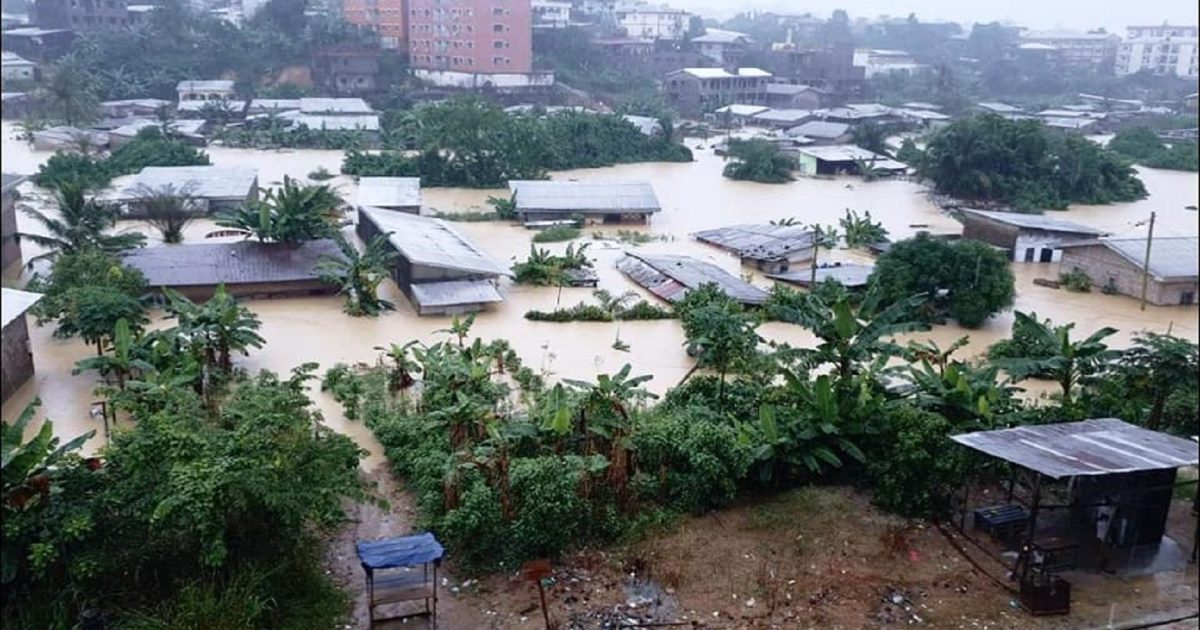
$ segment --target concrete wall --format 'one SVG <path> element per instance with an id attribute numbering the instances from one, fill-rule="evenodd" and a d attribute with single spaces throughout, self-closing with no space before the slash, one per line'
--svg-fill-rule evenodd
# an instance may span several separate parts
<path id="1" fill-rule="evenodd" d="M 1143 277 L 1140 268 L 1103 245 L 1071 247 L 1063 251 L 1060 268 L 1061 274 L 1080 270 L 1092 280 L 1093 290 L 1100 290 L 1109 283 L 1110 278 L 1119 293 L 1140 299 Z M 1183 303 L 1186 294 L 1191 292 L 1191 300 L 1195 302 L 1199 283 L 1194 281 L 1166 283 L 1156 281 L 1151 276 L 1147 291 L 1147 302 L 1157 305 L 1177 305 Z"/>
<path id="2" fill-rule="evenodd" d="M 21 253 L 19 243 L 16 238 L 17 227 L 15 215 L 16 191 L 11 190 L 3 194 L 2 205 L 0 212 L 0 235 L 0 268 L 6 271 L 11 265 L 18 264 L 21 259 Z"/>
<path id="3" fill-rule="evenodd" d="M 34 375 L 33 359 L 29 341 L 26 317 L 22 314 L 2 329 L 2 356 L 0 362 L 0 402 L 5 401 L 27 381 Z"/>
<path id="4" fill-rule="evenodd" d="M 480 73 L 417 69 L 413 69 L 414 77 L 441 87 L 450 87 L 464 89 L 474 89 L 491 88 L 499 90 L 545 88 L 554 86 L 554 74 L 547 72 L 512 73 Z"/>

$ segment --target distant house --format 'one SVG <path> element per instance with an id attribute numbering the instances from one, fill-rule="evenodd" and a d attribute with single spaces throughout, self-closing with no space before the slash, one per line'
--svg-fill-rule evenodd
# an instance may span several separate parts
<path id="1" fill-rule="evenodd" d="M 250 101 L 246 110 L 247 116 L 294 111 L 299 111 L 301 100 L 297 99 L 254 99 Z"/>
<path id="2" fill-rule="evenodd" d="M 28 94 L 24 92 L 2 92 L 0 95 L 0 117 L 6 120 L 13 119 L 20 119 L 25 117 L 29 114 L 32 102 Z"/>
<path id="3" fill-rule="evenodd" d="M 233 100 L 235 96 L 234 81 L 228 80 L 187 80 L 177 83 L 178 102 L 199 101 Z"/>
<path id="4" fill-rule="evenodd" d="M 766 99 L 766 86 L 772 76 L 770 72 L 757 68 L 741 68 L 731 71 L 720 68 L 683 68 L 666 74 L 663 86 L 668 103 L 688 114 L 694 115 L 732 103 L 751 104 L 763 104 Z"/>
<path id="5" fill-rule="evenodd" d="M 149 98 L 142 99 L 130 99 L 107 101 L 100 103 L 100 112 L 106 117 L 119 119 L 133 117 L 154 117 L 161 109 L 173 106 L 174 102 L 161 99 Z"/>
<path id="6" fill-rule="evenodd" d="M 123 263 L 143 273 L 151 290 L 171 289 L 193 300 L 204 300 L 212 296 L 219 285 L 224 285 L 230 294 L 239 297 L 271 298 L 289 296 L 333 294 L 340 288 L 321 281 L 316 270 L 317 263 L 327 257 L 342 259 L 343 255 L 338 245 L 331 238 L 293 244 L 246 241 L 230 243 L 185 244 L 133 249 L 123 255 Z"/>
<path id="7" fill-rule="evenodd" d="M 1147 302 L 1157 305 L 1195 305 L 1200 279 L 1198 264 L 1200 257 L 1200 238 L 1194 237 L 1161 237 L 1153 239 L 1148 268 L 1145 264 L 1147 240 L 1143 238 L 1106 238 L 1062 244 L 1061 272 L 1081 272 L 1089 278 L 1094 286 L 1134 297 L 1140 297 L 1144 277 L 1148 276 Z"/>
<path id="8" fill-rule="evenodd" d="M 713 113 L 718 121 L 722 123 L 731 123 L 744 124 L 752 122 L 755 116 L 764 112 L 769 111 L 770 108 L 763 105 L 758 105 L 735 103 L 716 108 Z"/>
<path id="9" fill-rule="evenodd" d="M 40 299 L 41 295 L 3 287 L 0 291 L 0 315 L 2 319 L 2 356 L 0 362 L 0 383 L 2 387 L 0 394 L 0 402 L 5 401 L 34 375 L 34 366 L 25 313 Z"/>
<path id="10" fill-rule="evenodd" d="M 258 186 L 257 171 L 243 168 L 210 166 L 145 167 L 132 182 L 114 196 L 114 200 L 127 205 L 127 217 L 132 218 L 143 216 L 144 210 L 138 202 L 149 194 L 171 187 L 178 192 L 185 192 L 194 200 L 196 212 L 205 214 L 224 209 L 233 208 L 258 198 Z"/>
<path id="11" fill-rule="evenodd" d="M 976 108 L 980 111 L 988 113 L 992 113 L 1002 115 L 1014 115 L 1023 113 L 1020 108 L 1000 102 L 992 102 L 980 102 L 976 104 Z"/>
<path id="12" fill-rule="evenodd" d="M 109 137 L 107 133 L 66 126 L 57 126 L 32 132 L 33 146 L 36 151 L 79 151 L 86 147 L 93 150 L 107 147 L 109 143 Z"/>
<path id="13" fill-rule="evenodd" d="M 815 233 L 806 227 L 797 225 L 743 224 L 697 232 L 693 235 L 696 239 L 736 254 L 743 264 L 753 264 L 759 269 L 769 273 L 781 273 L 789 270 L 790 265 L 812 259 Z"/>
<path id="14" fill-rule="evenodd" d="M 15 53 L 4 51 L 0 55 L 0 77 L 4 82 L 13 81 L 35 81 L 37 73 L 37 64 L 20 56 Z"/>
<path id="15" fill-rule="evenodd" d="M 802 175 L 819 175 L 860 174 L 860 164 L 867 164 L 878 173 L 885 175 L 896 175 L 905 173 L 907 169 L 906 165 L 880 154 L 850 144 L 798 147 L 798 169 Z"/>
<path id="16" fill-rule="evenodd" d="M 524 223 L 582 218 L 585 222 L 600 223 L 612 223 L 626 221 L 646 222 L 651 214 L 658 212 L 661 207 L 652 187 L 647 181 L 614 181 L 596 180 L 576 181 L 532 180 L 514 180 L 509 182 L 509 188 L 515 198 L 518 217 Z"/>
<path id="17" fill-rule="evenodd" d="M 299 112 L 292 119 L 295 125 L 302 125 L 313 130 L 356 130 L 369 133 L 377 133 L 380 129 L 379 115 L 361 98 L 301 98 Z"/>
<path id="18" fill-rule="evenodd" d="M 690 39 L 691 43 L 697 47 L 701 54 L 718 65 L 737 65 L 748 50 L 753 46 L 754 42 L 747 34 L 732 31 L 708 28 L 704 34 Z"/>
<path id="19" fill-rule="evenodd" d="M 903 75 L 911 75 L 930 70 L 930 66 L 916 62 L 908 52 L 900 50 L 874 49 L 855 49 L 853 60 L 854 66 L 863 68 L 863 75 L 867 80 L 879 76 L 896 74 Z"/>
<path id="20" fill-rule="evenodd" d="M 669 302 L 678 302 L 691 290 L 707 284 L 714 284 L 732 299 L 747 305 L 760 305 L 766 302 L 768 296 L 765 291 L 746 282 L 710 263 L 686 256 L 666 255 L 647 255 L 628 253 L 617 262 L 617 268 L 638 284 L 657 296 Z"/>
<path id="21" fill-rule="evenodd" d="M 313 80 L 322 89 L 322 93 L 339 94 L 357 94 L 373 92 L 377 89 L 380 53 L 376 50 L 364 49 L 351 46 L 336 46 L 316 50 L 313 57 Z"/>
<path id="22" fill-rule="evenodd" d="M 952 120 L 951 116 L 933 110 L 917 108 L 897 108 L 893 110 L 894 114 L 903 120 L 914 124 L 918 127 L 926 129 L 939 129 L 949 125 Z"/>
<path id="23" fill-rule="evenodd" d="M 874 265 L 861 265 L 840 263 L 824 264 L 814 269 L 795 269 L 780 273 L 767 273 L 768 277 L 803 287 L 810 287 L 814 278 L 817 284 L 833 279 L 846 288 L 851 289 L 866 287 L 874 270 Z"/>
<path id="24" fill-rule="evenodd" d="M 75 36 L 72 30 L 64 28 L 44 28 L 33 26 L 28 26 L 3 30 L 3 49 L 33 61 L 43 63 L 52 61 L 66 52 L 70 48 Z"/>
<path id="25" fill-rule="evenodd" d="M 357 205 L 366 206 L 414 214 L 420 214 L 422 201 L 420 183 L 420 179 L 415 177 L 361 177 L 358 182 Z"/>
<path id="26" fill-rule="evenodd" d="M 6 275 L 11 266 L 20 264 L 22 257 L 19 241 L 17 237 L 17 228 L 15 212 L 16 202 L 19 196 L 17 188 L 26 178 L 21 175 L 2 173 L 2 212 L 0 216 L 0 238 L 1 266 Z"/>
<path id="27" fill-rule="evenodd" d="M 202 134 L 207 122 L 202 119 L 180 119 L 169 122 L 168 128 L 172 136 L 194 146 L 205 146 L 208 141 Z M 137 119 L 122 126 L 109 131 L 110 146 L 114 149 L 129 143 L 145 128 L 161 128 L 161 124 L 157 120 Z"/>
<path id="28" fill-rule="evenodd" d="M 398 287 L 408 298 L 419 315 L 455 314 L 482 310 L 489 304 L 503 301 L 497 289 L 498 278 L 510 274 L 503 266 L 486 254 L 448 223 L 439 219 L 360 206 L 357 234 L 365 242 L 381 234 L 385 235 L 392 250 L 398 254 L 392 276 Z"/>
<path id="29" fill-rule="evenodd" d="M 1198 103 L 1200 103 L 1200 93 L 1193 93 L 1186 96 L 1184 100 L 1185 109 L 1193 113 L 1198 110 Z"/>
<path id="30" fill-rule="evenodd" d="M 650 137 L 657 135 L 661 135 L 664 131 L 661 123 L 658 119 L 652 117 L 628 114 L 623 114 L 621 118 L 633 125 L 644 135 Z"/>
<path id="31" fill-rule="evenodd" d="M 1013 262 L 1057 262 L 1061 257 L 1060 245 L 1071 242 L 1092 240 L 1107 233 L 1102 230 L 1042 215 L 963 209 L 961 213 L 964 225 L 963 238 L 978 240 L 1005 250 Z"/>
<path id="32" fill-rule="evenodd" d="M 813 117 L 813 112 L 809 110 L 789 109 L 770 109 L 755 115 L 752 119 L 753 123 L 769 127 L 781 129 L 792 127 L 800 123 Z"/>
<path id="33" fill-rule="evenodd" d="M 834 144 L 844 144 L 850 142 L 853 138 L 849 124 L 825 121 L 810 121 L 785 130 L 786 136 L 794 138 L 802 137 L 811 140 L 813 144 L 829 145 Z"/>
<path id="34" fill-rule="evenodd" d="M 818 109 L 821 105 L 821 94 L 816 88 L 806 85 L 783 83 L 767 83 L 765 90 L 765 104 L 773 108 L 811 110 Z"/>

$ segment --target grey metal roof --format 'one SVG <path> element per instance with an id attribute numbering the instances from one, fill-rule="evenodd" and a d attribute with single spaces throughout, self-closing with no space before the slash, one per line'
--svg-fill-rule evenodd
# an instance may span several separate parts
<path id="1" fill-rule="evenodd" d="M 767 122 L 794 123 L 813 116 L 812 110 L 790 109 L 768 109 L 768 110 L 757 114 L 752 117 L 756 120 Z"/>
<path id="2" fill-rule="evenodd" d="M 518 211 L 524 213 L 577 211 L 582 212 L 651 213 L 659 211 L 661 207 L 651 185 L 644 181 L 607 181 L 601 180 L 569 181 L 513 180 L 508 182 L 510 190 L 515 194 Z"/>
<path id="3" fill-rule="evenodd" d="M 1001 102 L 979 102 L 976 106 L 997 113 L 1017 113 L 1022 111 L 1021 109 Z"/>
<path id="4" fill-rule="evenodd" d="M 1025 229 L 1048 231 L 1097 236 L 1108 233 L 1103 230 L 1068 221 L 1060 220 L 1043 215 L 963 209 L 962 213 L 967 216 L 976 216 Z"/>
<path id="5" fill-rule="evenodd" d="M 317 280 L 316 266 L 323 256 L 342 257 L 340 249 L 332 239 L 321 239 L 297 244 L 263 243 L 248 241 L 225 243 L 184 244 L 134 249 L 122 255 L 124 263 L 141 271 L 151 287 L 205 286 L 304 281 Z"/>
<path id="6" fill-rule="evenodd" d="M 508 270 L 481 250 L 448 223 L 439 219 L 363 206 L 359 206 L 360 220 L 370 221 L 382 233 L 390 233 L 387 238 L 393 247 L 412 264 L 465 271 L 498 276 L 509 275 Z"/>
<path id="7" fill-rule="evenodd" d="M 108 134 L 124 137 L 133 137 L 144 128 L 161 126 L 159 122 L 146 119 L 138 119 L 112 130 Z M 204 119 L 180 119 L 169 122 L 169 128 L 175 132 L 187 135 L 199 135 L 206 123 Z"/>
<path id="8" fill-rule="evenodd" d="M 670 302 L 676 302 L 684 296 L 687 291 L 710 283 L 715 284 L 730 297 L 743 304 L 762 305 L 769 295 L 763 290 L 740 279 L 712 264 L 686 256 L 666 255 L 645 255 L 626 252 L 626 256 L 617 262 L 617 268 L 652 293 Z"/>
<path id="9" fill-rule="evenodd" d="M 847 123 L 843 123 L 824 121 L 810 121 L 790 128 L 786 131 L 788 136 L 802 136 L 810 138 L 828 139 L 832 139 L 840 137 L 848 133 L 850 127 Z"/>
<path id="10" fill-rule="evenodd" d="M 1191 441 L 1138 427 L 1115 418 L 1105 418 L 1076 422 L 1028 426 L 955 435 L 951 439 L 968 447 L 1056 479 L 1075 476 L 1091 476 L 1140 471 L 1176 468 L 1200 463 L 1196 444 Z"/>
<path id="11" fill-rule="evenodd" d="M 390 207 L 419 207 L 422 202 L 420 184 L 420 179 L 416 177 L 363 177 L 359 179 L 357 197 L 359 205 L 385 208 Z"/>
<path id="12" fill-rule="evenodd" d="M 42 294 L 7 288 L 1 288 L 0 293 L 0 318 L 2 322 L 1 327 L 6 326 L 14 320 L 21 316 L 27 311 L 41 298 Z"/>
<path id="13" fill-rule="evenodd" d="M 234 89 L 234 81 L 230 80 L 184 80 L 177 84 L 177 91 L 203 91 L 212 92 L 225 91 L 232 92 Z"/>
<path id="14" fill-rule="evenodd" d="M 317 115 L 309 114 L 299 114 L 292 119 L 296 125 L 303 125 L 312 130 L 349 130 L 378 131 L 380 127 L 380 120 L 377 114 L 348 115 L 344 114 Z"/>
<path id="15" fill-rule="evenodd" d="M 1194 280 L 1200 276 L 1200 237 L 1157 237 L 1152 240 L 1149 272 L 1157 281 Z M 1146 238 L 1101 238 L 1101 239 L 1060 244 L 1060 248 L 1067 248 L 1102 245 L 1114 251 L 1139 269 L 1144 268 L 1146 242 Z"/>
<path id="16" fill-rule="evenodd" d="M 68 126 L 58 126 L 36 131 L 31 134 L 35 140 L 52 141 L 66 143 L 77 143 L 84 140 L 94 145 L 107 145 L 109 138 L 107 133 L 98 131 L 86 130 Z"/>
<path id="17" fill-rule="evenodd" d="M 2 191 L 6 192 L 18 186 L 27 179 L 27 176 L 9 173 L 2 173 Z"/>
<path id="18" fill-rule="evenodd" d="M 297 110 L 301 108 L 301 99 L 254 99 L 250 101 L 248 108 L 248 113 L 262 113 L 270 111 Z"/>
<path id="19" fill-rule="evenodd" d="M 782 260 L 790 253 L 812 248 L 815 233 L 807 227 L 796 225 L 742 224 L 697 232 L 693 235 L 699 240 L 735 252 L 741 257 L 764 261 Z"/>
<path id="20" fill-rule="evenodd" d="M 766 86 L 766 93 L 769 94 L 792 96 L 808 91 L 815 90 L 812 86 L 800 84 L 776 83 L 768 83 Z"/>
<path id="21" fill-rule="evenodd" d="M 200 112 L 204 111 L 206 107 L 210 105 L 232 113 L 240 113 L 244 111 L 247 105 L 247 101 L 231 99 L 227 100 L 189 100 L 177 102 L 176 109 L 179 112 Z"/>
<path id="22" fill-rule="evenodd" d="M 662 131 L 662 126 L 658 119 L 647 116 L 626 114 L 621 116 L 622 119 L 634 125 L 643 135 L 652 136 L 657 133 Z"/>
<path id="23" fill-rule="evenodd" d="M 864 160 L 876 168 L 894 170 L 898 170 L 906 168 L 905 164 L 891 159 L 885 156 L 854 145 L 846 144 L 839 145 L 809 146 L 796 148 L 799 152 L 816 158 L 823 161 L 834 162 L 852 162 L 856 160 Z"/>
<path id="24" fill-rule="evenodd" d="M 170 185 L 178 189 L 185 189 L 194 198 L 227 200 L 244 199 L 248 197 L 257 182 L 257 170 L 215 166 L 179 166 L 177 167 L 146 167 L 115 197 L 120 200 L 135 200 L 141 198 L 145 189 L 158 190 Z"/>
<path id="25" fill-rule="evenodd" d="M 300 98 L 299 103 L 299 110 L 306 114 L 372 114 L 376 112 L 361 98 Z"/>
<path id="26" fill-rule="evenodd" d="M 874 269 L 874 265 L 841 264 L 837 263 L 831 265 L 823 266 L 816 268 L 816 282 L 820 283 L 827 279 L 834 279 L 846 287 L 850 288 L 866 286 L 870 276 Z M 776 274 L 766 274 L 771 278 L 807 287 L 811 282 L 813 272 L 809 269 L 797 269 L 788 272 Z"/>
<path id="27" fill-rule="evenodd" d="M 413 301 L 420 307 L 439 307 L 500 302 L 504 300 L 492 282 L 487 280 L 462 280 L 456 281 L 425 283 L 416 283 L 411 285 L 411 293 Z"/>

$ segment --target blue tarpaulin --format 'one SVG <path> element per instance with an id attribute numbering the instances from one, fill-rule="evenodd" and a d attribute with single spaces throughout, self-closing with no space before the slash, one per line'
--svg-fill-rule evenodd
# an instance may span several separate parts
<path id="1" fill-rule="evenodd" d="M 357 543 L 357 552 L 363 567 L 367 570 L 393 568 L 420 565 L 439 560 L 444 556 L 444 548 L 430 533 L 373 541 L 361 541 Z"/>

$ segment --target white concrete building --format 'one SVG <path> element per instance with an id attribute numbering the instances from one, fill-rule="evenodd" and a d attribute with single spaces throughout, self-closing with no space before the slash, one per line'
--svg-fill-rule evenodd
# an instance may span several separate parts
<path id="1" fill-rule="evenodd" d="M 532 0 L 531 5 L 533 26 L 547 28 L 564 28 L 570 24 L 571 18 L 572 3 L 564 0 Z"/>
<path id="2" fill-rule="evenodd" d="M 719 64 L 736 63 L 754 42 L 748 35 L 739 32 L 710 28 L 702 35 L 691 39 L 692 44 L 697 45 L 700 54 Z"/>
<path id="3" fill-rule="evenodd" d="M 2 79 L 5 81 L 31 81 L 35 79 L 36 73 L 36 63 L 26 59 L 12 52 L 4 51 L 0 63 L 0 68 L 2 68 Z"/>
<path id="4" fill-rule="evenodd" d="M 1127 27 L 1127 37 L 1119 46 L 1114 70 L 1117 75 L 1126 75 L 1146 71 L 1159 75 L 1171 75 L 1194 79 L 1200 75 L 1197 52 L 1200 29 L 1196 26 L 1133 26 Z"/>
<path id="5" fill-rule="evenodd" d="M 182 102 L 191 101 L 207 101 L 230 100 L 235 97 L 234 80 L 184 80 L 177 85 L 178 100 Z"/>
<path id="6" fill-rule="evenodd" d="M 895 73 L 899 73 L 912 75 L 929 69 L 928 65 L 917 63 L 907 51 L 897 50 L 871 49 L 855 49 L 852 62 L 853 66 L 864 68 L 864 77 L 868 79 L 879 76 Z"/>
<path id="7" fill-rule="evenodd" d="M 642 39 L 681 41 L 687 36 L 691 17 L 687 12 L 667 7 L 637 6 L 616 9 L 616 17 L 618 25 L 625 30 L 627 37 Z"/>

